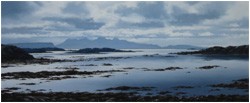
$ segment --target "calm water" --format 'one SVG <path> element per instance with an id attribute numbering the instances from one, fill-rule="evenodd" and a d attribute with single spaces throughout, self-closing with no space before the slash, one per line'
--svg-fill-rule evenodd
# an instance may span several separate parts
<path id="1" fill-rule="evenodd" d="M 248 78 L 249 74 L 248 57 L 239 57 L 217 56 L 209 57 L 211 56 L 203 56 L 181 55 L 167 54 L 173 52 L 186 51 L 188 50 L 160 49 L 136 49 L 132 51 L 137 51 L 139 52 L 121 53 L 88 54 L 76 54 L 64 52 L 42 53 L 34 53 L 33 56 L 54 59 L 70 59 L 74 60 L 83 59 L 90 59 L 89 61 L 67 62 L 59 63 L 55 63 L 47 65 L 31 64 L 33 65 L 17 65 L 14 67 L 2 68 L 1 73 L 23 71 L 30 71 L 34 72 L 47 70 L 48 71 L 58 71 L 61 69 L 54 69 L 57 67 L 75 67 L 80 68 L 81 71 L 112 70 L 124 70 L 121 68 L 129 67 L 133 67 L 138 69 L 127 70 L 124 72 L 108 73 L 85 78 L 74 78 L 59 80 L 52 80 L 50 81 L 37 79 L 17 80 L 2 80 L 1 88 L 3 89 L 9 87 L 21 87 L 20 91 L 26 91 L 26 89 L 34 90 L 45 89 L 45 92 L 52 91 L 71 91 L 76 92 L 80 91 L 99 92 L 97 90 L 120 86 L 157 87 L 150 91 L 141 91 L 140 94 L 151 93 L 155 94 L 161 91 L 169 91 L 174 95 L 178 92 L 185 92 L 188 94 L 181 94 L 186 96 L 201 95 L 232 94 L 249 94 L 245 90 L 235 89 L 219 88 L 221 91 L 211 91 L 211 89 L 216 89 L 208 85 L 223 83 L 229 83 L 233 80 L 236 80 L 244 78 Z M 185 68 L 180 70 L 170 71 L 145 71 L 141 68 L 156 69 L 170 67 L 170 66 Z M 218 65 L 221 67 L 207 70 L 195 69 L 198 67 L 209 65 Z M 99 57 L 128 57 L 130 58 L 116 59 L 111 59 L 95 61 L 93 58 L 97 58 Z M 189 89 L 185 88 L 176 90 L 172 88 L 176 86 L 193 86 L 194 88 Z M 37 85 L 18 85 L 21 83 L 37 83 Z M 114 66 L 103 66 L 102 63 L 110 63 Z M 108 74 L 112 74 L 109 78 L 101 77 Z M 94 64 L 98 66 L 83 66 L 87 64 Z M 155 55 L 153 56 L 144 56 L 142 55 Z"/>

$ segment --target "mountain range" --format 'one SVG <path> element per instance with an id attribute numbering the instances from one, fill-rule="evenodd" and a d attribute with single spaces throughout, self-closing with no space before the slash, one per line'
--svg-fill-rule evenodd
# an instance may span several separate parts
<path id="1" fill-rule="evenodd" d="M 49 42 L 43 42 L 25 43 L 17 43 L 7 44 L 9 45 L 13 45 L 22 48 L 32 48 L 30 49 L 39 48 L 58 48 L 56 47 L 67 49 L 74 49 L 93 48 L 105 48 L 124 49 L 195 49 L 195 50 L 199 49 L 203 49 L 203 47 L 201 47 L 190 45 L 171 45 L 163 47 L 157 46 L 159 45 L 149 44 L 137 43 L 124 40 L 121 40 L 117 38 L 111 39 L 107 39 L 103 37 L 99 37 L 99 38 L 93 40 L 87 39 L 89 38 L 73 39 L 67 39 L 63 42 L 62 43 L 55 46 L 53 43 Z"/>
<path id="2" fill-rule="evenodd" d="M 130 42 L 125 40 L 121 40 L 116 38 L 112 39 L 107 39 L 103 37 L 99 37 L 99 38 L 93 40 L 87 39 L 89 38 L 75 39 L 68 39 L 66 40 L 62 43 L 58 45 L 57 46 L 61 48 L 69 49 L 73 49 L 90 48 L 107 48 L 124 49 L 157 49 L 161 48 L 160 46 L 151 44 L 146 44 Z"/>

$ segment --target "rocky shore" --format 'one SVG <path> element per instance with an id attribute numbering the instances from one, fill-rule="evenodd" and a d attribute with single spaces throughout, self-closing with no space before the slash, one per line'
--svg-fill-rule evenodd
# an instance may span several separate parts
<path id="1" fill-rule="evenodd" d="M 238 95 L 227 95 L 222 93 L 217 95 L 209 95 L 189 96 L 189 92 L 188 92 L 183 89 L 194 89 L 198 86 L 190 85 L 178 85 L 166 90 L 159 90 L 155 87 L 148 86 L 144 87 L 130 86 L 113 86 L 106 88 L 101 88 L 101 90 L 97 90 L 94 92 L 56 92 L 48 91 L 44 88 L 39 90 L 31 90 L 31 88 L 26 89 L 20 86 L 36 86 L 42 83 L 45 83 L 57 80 L 61 80 L 65 79 L 69 80 L 69 78 L 84 78 L 96 76 L 104 79 L 116 77 L 114 73 L 123 72 L 127 75 L 130 70 L 139 70 L 144 71 L 148 73 L 153 72 L 171 72 L 175 71 L 188 70 L 186 66 L 180 67 L 175 66 L 154 68 L 146 67 L 133 67 L 129 66 L 116 68 L 117 64 L 112 62 L 106 61 L 104 60 L 116 60 L 132 58 L 134 57 L 103 57 L 87 58 L 75 59 L 71 60 L 67 59 L 62 60 L 56 59 L 35 58 L 26 52 L 15 47 L 8 47 L 7 51 L 4 51 L 4 56 L 2 53 L 2 59 L 3 61 L 3 55 L 6 62 L 2 62 L 2 66 L 7 67 L 9 66 L 4 64 L 31 64 L 35 63 L 39 64 L 46 65 L 50 63 L 60 62 L 92 61 L 81 64 L 77 66 L 89 66 L 85 68 L 92 66 L 97 66 L 106 68 L 110 68 L 107 70 L 103 70 L 99 69 L 94 71 L 82 71 L 81 67 L 78 67 L 74 64 L 67 66 L 61 65 L 58 67 L 53 67 L 54 71 L 44 71 L 32 72 L 28 71 L 20 72 L 8 72 L 0 74 L 3 81 L 14 80 L 27 80 L 28 82 L 17 83 L 17 85 L 13 87 L 2 88 L 2 98 L 1 96 L 3 102 L 48 102 L 83 102 L 81 101 L 90 102 L 178 102 L 182 101 L 189 102 L 223 102 L 230 101 L 245 102 L 249 101 L 249 96 L 244 94 Z M 213 47 L 212 49 L 208 49 L 202 50 L 198 52 L 188 53 L 183 54 L 220 54 L 247 55 L 245 49 L 249 47 L 241 46 L 239 47 L 225 47 L 227 48 Z M 230 83 L 210 84 L 206 86 L 213 88 L 210 91 L 220 91 L 221 88 L 238 89 L 242 89 L 248 93 L 249 83 L 248 77 L 242 79 L 233 81 Z M 194 69 L 206 70 L 224 68 L 223 65 L 210 65 L 206 65 L 198 66 Z M 152 55 L 142 55 L 142 57 L 148 57 L 146 58 L 157 57 L 175 57 L 177 56 L 154 54 Z M 103 51 L 101 50 L 97 52 L 94 49 L 94 53 L 106 52 L 127 52 L 118 50 L 106 49 L 109 51 Z M 30 82 L 29 79 L 36 79 L 43 80 L 40 82 Z M 19 57 L 14 59 L 14 56 L 11 60 L 5 59 L 13 55 Z M 91 62 L 96 61 L 101 62 L 96 64 Z M 186 71 L 183 73 L 194 73 L 189 71 Z M 152 90 L 156 90 L 156 94 L 152 92 Z M 25 90 L 20 92 L 19 90 Z M 16 54 L 16 50 L 18 51 Z"/>
<path id="2" fill-rule="evenodd" d="M 1 45 L 1 63 L 16 62 L 14 63 L 19 62 L 21 62 L 33 60 L 35 59 L 34 57 L 26 52 L 22 49 L 15 46 L 7 45 Z"/>
<path id="3" fill-rule="evenodd" d="M 247 78 L 242 79 L 236 80 L 231 83 L 223 83 L 211 85 L 213 87 L 218 87 L 229 88 L 233 88 L 244 89 L 249 90 L 249 79 Z"/>
<path id="4" fill-rule="evenodd" d="M 226 101 L 235 102 L 248 102 L 249 100 L 249 96 L 247 95 L 222 95 L 224 94 L 218 95 L 199 96 L 189 97 L 179 97 L 165 94 L 165 95 L 145 96 L 135 95 L 137 94 L 133 92 L 129 93 L 114 93 L 110 92 L 106 93 L 99 93 L 79 92 L 51 92 L 45 93 L 41 92 L 23 93 L 7 93 L 3 92 L 1 93 L 2 97 L 2 102 L 182 102 L 180 101 L 189 102 L 228 102 Z"/>
<path id="5" fill-rule="evenodd" d="M 1 63 L 3 67 L 8 67 L 10 63 L 11 64 L 25 64 L 23 65 L 28 64 L 46 64 L 58 62 L 74 62 L 73 60 L 69 60 L 53 59 L 39 58 L 35 58 L 23 49 L 19 48 L 15 46 L 9 45 L 1 45 L 1 50 L 2 48 L 1 53 L 2 51 L 1 58 L 2 62 Z"/>
<path id="6" fill-rule="evenodd" d="M 34 78 L 32 79 L 36 78 L 52 80 L 59 80 L 69 78 L 74 78 L 72 77 L 78 75 L 83 76 L 96 75 L 105 73 L 122 72 L 126 72 L 123 70 L 114 70 L 98 71 L 100 70 L 94 71 L 78 71 L 74 69 L 70 70 L 62 71 L 48 71 L 32 72 L 19 72 L 3 73 L 1 75 L 1 79 L 29 79 Z"/>
<path id="7" fill-rule="evenodd" d="M 174 54 L 185 55 L 200 54 L 206 54 L 210 55 L 214 54 L 227 55 L 249 55 L 249 45 L 242 45 L 240 46 L 232 46 L 224 47 L 216 46 L 205 49 L 204 49 L 197 51 L 188 52 L 184 52 L 172 53 Z"/>

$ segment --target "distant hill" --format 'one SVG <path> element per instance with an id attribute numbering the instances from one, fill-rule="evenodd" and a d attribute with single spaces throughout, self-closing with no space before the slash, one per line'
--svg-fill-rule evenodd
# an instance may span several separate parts
<path id="1" fill-rule="evenodd" d="M 188 49 L 197 50 L 204 49 L 204 47 L 195 46 L 191 45 L 170 45 L 162 48 L 167 49 Z"/>
<path id="2" fill-rule="evenodd" d="M 162 48 L 156 45 L 148 44 L 143 44 L 139 43 L 131 42 L 124 40 L 122 40 L 115 38 L 111 40 L 112 39 L 107 39 L 103 37 L 100 37 L 94 40 L 89 40 L 88 38 L 76 39 L 68 39 L 66 40 L 62 43 L 56 46 L 67 49 L 74 49 L 91 48 L 107 48 L 124 49 L 157 49 Z"/>
<path id="3" fill-rule="evenodd" d="M 9 44 L 7 45 L 12 45 L 16 46 L 20 48 L 55 48 L 55 45 L 53 43 L 47 42 L 35 42 L 33 43 L 15 43 Z"/>
<path id="4" fill-rule="evenodd" d="M 9 45 L 1 45 L 1 53 L 2 51 L 1 56 L 2 63 L 9 62 L 23 62 L 27 60 L 31 60 L 35 58 L 34 57 L 26 52 L 22 49 L 15 46 Z"/>
<path id="5" fill-rule="evenodd" d="M 240 46 L 232 46 L 224 47 L 216 46 L 205 49 L 203 49 L 198 51 L 186 52 L 181 52 L 175 54 L 178 54 L 182 55 L 195 54 L 209 54 L 207 55 L 215 54 L 230 55 L 249 55 L 249 45 L 242 45 Z"/>
<path id="6" fill-rule="evenodd" d="M 51 51 L 65 51 L 65 50 L 61 48 L 55 48 L 57 47 L 53 48 L 21 48 L 28 53 L 45 53 Z"/>

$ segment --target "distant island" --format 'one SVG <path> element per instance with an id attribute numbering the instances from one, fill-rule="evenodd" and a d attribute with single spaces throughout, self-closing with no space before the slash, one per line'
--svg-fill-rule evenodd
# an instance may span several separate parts
<path id="1" fill-rule="evenodd" d="M 134 52 L 130 50 L 129 51 L 121 50 L 119 50 L 111 48 L 84 48 L 86 49 L 82 49 L 72 52 L 75 53 L 85 53 L 90 54 L 95 53 L 108 52 Z"/>
<path id="2" fill-rule="evenodd" d="M 49 42 L 33 42 L 29 43 L 12 43 L 7 45 L 12 45 L 16 46 L 20 48 L 55 48 L 56 47 L 53 43 Z"/>
<path id="3" fill-rule="evenodd" d="M 56 46 L 58 47 L 68 49 L 73 49 L 90 48 L 103 48 L 108 47 L 106 48 L 124 49 L 194 49 L 196 50 L 203 49 L 203 47 L 196 46 L 190 45 L 170 45 L 165 47 L 161 47 L 157 45 L 151 44 L 149 44 L 137 43 L 124 40 L 121 40 L 117 38 L 109 39 L 104 38 L 106 37 L 100 37 L 98 38 L 93 40 L 87 39 L 89 38 L 75 39 L 68 39 L 66 40 L 62 43 Z"/>
<path id="4" fill-rule="evenodd" d="M 65 51 L 65 50 L 61 48 L 57 48 L 56 47 L 52 48 L 22 48 L 23 50 L 29 53 L 45 53 L 51 51 Z"/>
<path id="5" fill-rule="evenodd" d="M 204 47 L 197 46 L 184 44 L 173 45 L 163 46 L 162 47 L 157 45 L 151 44 L 147 44 L 132 42 L 125 40 L 117 39 L 119 38 L 108 39 L 104 37 L 99 37 L 96 39 L 92 40 L 85 37 L 86 38 L 76 39 L 67 39 L 62 43 L 55 46 L 53 43 L 49 42 L 39 42 L 21 43 L 11 43 L 6 45 L 13 45 L 26 50 L 27 52 L 32 53 L 43 53 L 46 51 L 60 51 L 63 49 L 73 49 L 92 48 L 105 48 L 124 49 L 180 49 L 197 50 L 204 49 Z"/>
<path id="6" fill-rule="evenodd" d="M 18 47 L 22 49 L 28 53 L 45 53 L 51 51 L 65 51 L 64 49 L 56 47 L 53 43 L 47 42 L 34 42 L 32 43 L 18 43 L 6 44 L 8 45 L 12 45 Z"/>
<path id="7" fill-rule="evenodd" d="M 124 49 L 160 49 L 161 47 L 157 45 L 150 44 L 146 44 L 131 42 L 125 40 L 121 40 L 116 38 L 112 39 L 107 39 L 103 37 L 99 37 L 99 38 L 93 40 L 87 39 L 89 38 L 75 39 L 68 39 L 66 40 L 62 43 L 56 46 L 58 47 L 68 49 L 73 49 L 90 48 L 107 48 Z"/>
<path id="8" fill-rule="evenodd" d="M 183 55 L 202 54 L 206 54 L 210 55 L 215 54 L 230 55 L 228 54 L 233 55 L 249 55 L 249 45 L 243 45 L 239 46 L 232 46 L 224 47 L 216 46 L 205 49 L 199 50 L 199 51 L 183 52 L 173 53 L 175 54 Z"/>

